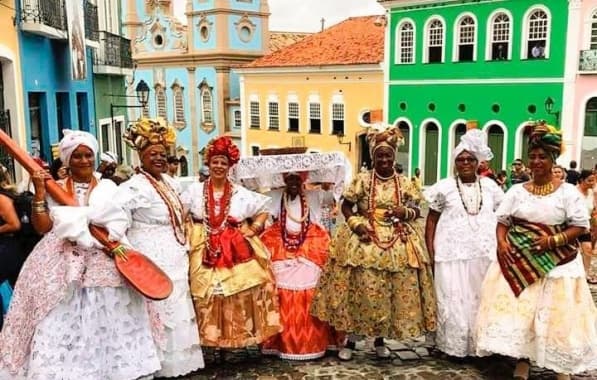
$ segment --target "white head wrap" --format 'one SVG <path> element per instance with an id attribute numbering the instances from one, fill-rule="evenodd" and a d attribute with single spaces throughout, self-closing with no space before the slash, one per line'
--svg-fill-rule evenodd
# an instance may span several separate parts
<path id="1" fill-rule="evenodd" d="M 117 154 L 110 151 L 107 151 L 100 154 L 100 160 L 109 163 L 117 163 L 118 159 L 118 155 Z"/>
<path id="2" fill-rule="evenodd" d="M 487 135 L 483 131 L 476 129 L 470 129 L 462 136 L 459 144 L 454 149 L 452 153 L 452 161 L 454 161 L 458 155 L 465 151 L 469 152 L 476 157 L 478 161 L 488 161 L 493 158 L 493 154 L 487 143 Z"/>
<path id="3" fill-rule="evenodd" d="M 98 143 L 96 139 L 92 134 L 83 131 L 63 130 L 64 137 L 59 144 L 60 158 L 64 166 L 68 167 L 72 153 L 81 145 L 85 146 L 92 150 L 94 155 L 96 155 L 98 150 Z"/>

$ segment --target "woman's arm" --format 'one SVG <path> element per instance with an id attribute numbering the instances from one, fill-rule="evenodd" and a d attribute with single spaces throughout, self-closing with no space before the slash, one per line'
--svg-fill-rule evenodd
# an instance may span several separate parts
<path id="1" fill-rule="evenodd" d="M 430 209 L 426 220 L 425 231 L 425 241 L 427 249 L 429 253 L 430 258 L 433 263 L 434 260 L 435 253 L 434 250 L 434 246 L 435 234 L 438 221 L 442 213 Z"/>
<path id="2" fill-rule="evenodd" d="M 45 199 L 46 197 L 46 193 L 45 180 L 51 178 L 50 174 L 42 170 L 33 174 L 31 178 L 35 188 L 35 195 L 32 202 L 32 211 L 31 222 L 35 230 L 40 234 L 44 234 L 52 229 L 53 223 L 49 215 L 49 213 Z"/>
<path id="3" fill-rule="evenodd" d="M 0 226 L 0 234 L 16 232 L 21 228 L 21 224 L 15 209 L 12 199 L 4 195 L 0 195 L 0 217 L 4 222 L 4 224 Z"/>
<path id="4" fill-rule="evenodd" d="M 353 209 L 355 204 L 351 202 L 346 199 L 344 199 L 341 206 L 341 209 L 346 221 L 348 226 L 354 233 L 358 235 L 361 241 L 367 243 L 371 241 L 369 231 L 366 225 L 358 216 L 353 213 Z"/>
<path id="5" fill-rule="evenodd" d="M 250 225 L 245 224 L 241 225 L 240 231 L 245 237 L 249 238 L 254 236 L 258 236 L 264 229 L 265 224 L 269 214 L 268 212 L 262 212 L 256 215 L 255 215 Z"/>

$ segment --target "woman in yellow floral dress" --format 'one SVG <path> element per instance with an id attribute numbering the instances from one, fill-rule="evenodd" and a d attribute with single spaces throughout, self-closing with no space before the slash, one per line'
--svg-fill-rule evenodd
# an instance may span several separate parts
<path id="1" fill-rule="evenodd" d="M 417 193 L 408 179 L 398 176 L 394 171 L 394 160 L 397 144 L 403 140 L 397 128 L 391 128 L 384 131 L 372 131 L 368 135 L 371 156 L 374 160 L 374 170 L 367 172 L 359 173 L 345 193 L 342 210 L 347 222 L 341 226 L 330 248 L 330 258 L 325 268 L 312 304 L 311 313 L 321 320 L 328 322 L 338 330 L 346 331 L 353 334 L 339 354 L 340 359 L 350 361 L 355 344 L 354 335 L 376 336 L 375 349 L 378 358 L 388 358 L 390 353 L 382 338 L 401 339 L 416 337 L 436 329 L 436 304 L 432 280 L 431 261 L 424 247 L 419 227 L 414 224 L 420 212 L 415 205 Z M 355 205 L 358 212 L 352 212 Z"/>

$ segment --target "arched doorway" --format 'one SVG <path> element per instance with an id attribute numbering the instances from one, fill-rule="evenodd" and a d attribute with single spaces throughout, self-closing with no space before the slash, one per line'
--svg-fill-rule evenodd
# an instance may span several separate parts
<path id="1" fill-rule="evenodd" d="M 424 128 L 424 157 L 423 180 L 423 185 L 432 185 L 438 180 L 438 165 L 439 143 L 439 128 L 437 124 L 433 122 L 428 122 Z"/>
<path id="2" fill-rule="evenodd" d="M 361 133 L 358 137 L 358 141 L 360 152 L 359 158 L 359 162 L 360 168 L 353 168 L 354 171 L 357 172 L 364 166 L 368 169 L 372 169 L 372 159 L 369 150 L 369 146 L 366 137 L 367 133 Z"/>
<path id="3" fill-rule="evenodd" d="M 486 129 L 488 137 L 488 144 L 492 151 L 494 156 L 490 162 L 490 166 L 496 173 L 504 169 L 503 167 L 504 149 L 504 131 L 501 126 L 496 124 L 492 124 Z"/>
<path id="4" fill-rule="evenodd" d="M 404 144 L 397 149 L 396 154 L 396 163 L 401 164 L 404 170 L 405 175 L 408 175 L 410 162 L 409 160 L 410 148 L 410 128 L 409 124 L 405 121 L 400 121 L 398 124 L 398 128 L 402 135 L 404 139 Z"/>
<path id="5" fill-rule="evenodd" d="M 455 126 L 453 130 L 454 135 L 454 139 L 453 148 L 455 148 L 460 142 L 461 137 L 466 133 L 466 124 L 462 123 L 460 123 Z"/>
<path id="6" fill-rule="evenodd" d="M 582 141 L 581 160 L 580 164 L 582 168 L 593 169 L 597 163 L 597 97 L 592 97 L 587 103 L 585 109 L 585 124 L 583 137 Z"/>

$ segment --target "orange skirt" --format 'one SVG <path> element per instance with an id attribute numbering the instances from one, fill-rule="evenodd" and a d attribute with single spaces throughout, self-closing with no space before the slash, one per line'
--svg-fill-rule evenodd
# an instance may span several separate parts
<path id="1" fill-rule="evenodd" d="M 204 303 L 195 299 L 194 303 L 202 345 L 210 347 L 231 348 L 240 348 L 258 344 L 278 333 L 281 329 L 277 304 L 277 297 L 275 288 L 272 283 L 268 282 L 240 292 L 230 296 L 214 295 Z"/>

